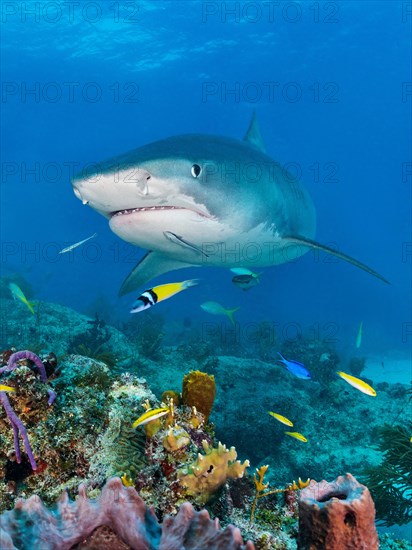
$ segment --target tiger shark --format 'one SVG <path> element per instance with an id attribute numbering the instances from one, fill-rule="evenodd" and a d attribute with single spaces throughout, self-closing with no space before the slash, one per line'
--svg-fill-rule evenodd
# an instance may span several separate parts
<path id="1" fill-rule="evenodd" d="M 148 250 L 125 280 L 120 290 L 122 296 L 145 285 L 152 279 L 170 271 L 191 266 L 207 266 L 256 268 L 280 264 L 294 260 L 311 249 L 322 250 L 349 262 L 383 281 L 388 282 L 377 272 L 354 258 L 315 241 L 315 208 L 309 195 L 300 182 L 266 153 L 255 114 L 242 141 L 225 137 L 209 135 L 179 135 L 149 144 L 98 164 L 92 171 L 77 174 L 72 181 L 75 195 L 83 202 L 107 218 L 111 229 L 115 234 L 129 243 Z"/>

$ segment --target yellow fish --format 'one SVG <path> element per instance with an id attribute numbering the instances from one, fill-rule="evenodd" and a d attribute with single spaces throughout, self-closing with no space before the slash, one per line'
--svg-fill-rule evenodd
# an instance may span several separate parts
<path id="1" fill-rule="evenodd" d="M 35 312 L 33 308 L 33 305 L 28 301 L 23 292 L 17 284 L 13 283 L 9 283 L 9 288 L 13 296 L 13 297 L 18 299 L 28 307 L 32 314 L 36 313 Z"/>
<path id="2" fill-rule="evenodd" d="M 276 413 L 269 411 L 268 412 L 268 413 L 280 422 L 288 426 L 293 426 L 293 422 L 292 422 L 287 418 L 286 417 Z"/>
<path id="3" fill-rule="evenodd" d="M 285 432 L 285 434 L 290 436 L 303 442 L 307 442 L 308 441 L 307 438 L 300 433 L 298 432 Z"/>
<path id="4" fill-rule="evenodd" d="M 133 428 L 144 425 L 165 415 L 170 411 L 169 407 L 161 407 L 163 408 L 152 409 L 148 410 L 137 419 L 133 424 Z"/>
<path id="5" fill-rule="evenodd" d="M 157 286 L 143 292 L 132 306 L 130 313 L 136 313 L 142 311 L 151 307 L 157 303 L 167 299 L 184 290 L 198 284 L 198 280 L 194 279 L 175 283 L 170 283 Z"/>
<path id="6" fill-rule="evenodd" d="M 356 348 L 358 348 L 361 346 L 362 338 L 363 326 L 363 322 L 361 322 L 360 325 L 356 340 Z"/>
<path id="7" fill-rule="evenodd" d="M 351 375 L 345 373 L 340 371 L 336 373 L 353 387 L 366 394 L 372 396 L 376 396 L 377 394 L 375 390 L 368 384 L 362 380 Z"/>
<path id="8" fill-rule="evenodd" d="M 17 390 L 14 388 L 9 386 L 3 385 L 0 384 L 0 391 L 9 392 L 14 392 Z"/>

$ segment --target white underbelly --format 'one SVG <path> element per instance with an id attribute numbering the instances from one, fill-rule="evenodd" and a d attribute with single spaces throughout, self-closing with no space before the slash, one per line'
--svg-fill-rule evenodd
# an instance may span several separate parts
<path id="1" fill-rule="evenodd" d="M 113 217 L 110 221 L 110 226 L 114 233 L 124 240 L 141 248 L 159 252 L 176 260 L 197 265 L 232 267 L 236 266 L 253 267 L 261 267 L 284 263 L 294 260 L 306 252 L 307 248 L 290 243 L 277 236 L 275 231 L 261 225 L 247 232 L 243 232 L 238 229 L 210 218 L 199 215 L 189 210 L 170 210 L 166 211 L 154 211 L 141 212 Z M 164 233 L 174 234 L 177 238 L 172 242 Z"/>

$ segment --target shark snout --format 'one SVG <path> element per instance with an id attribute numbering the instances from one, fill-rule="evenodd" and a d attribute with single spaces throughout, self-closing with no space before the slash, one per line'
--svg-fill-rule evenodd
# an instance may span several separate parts
<path id="1" fill-rule="evenodd" d="M 73 190 L 76 197 L 77 198 L 82 201 L 82 202 L 84 205 L 88 204 L 89 201 L 88 200 L 83 198 L 81 192 L 79 188 L 75 186 L 73 186 Z"/>
<path id="2" fill-rule="evenodd" d="M 89 177 L 85 178 L 77 178 L 72 182 L 74 194 L 83 204 L 87 204 L 93 208 L 103 213 L 136 205 L 139 199 L 148 198 L 151 175 L 147 170 L 135 167 L 131 167 L 125 170 L 114 170 L 107 173 L 96 173 Z"/>

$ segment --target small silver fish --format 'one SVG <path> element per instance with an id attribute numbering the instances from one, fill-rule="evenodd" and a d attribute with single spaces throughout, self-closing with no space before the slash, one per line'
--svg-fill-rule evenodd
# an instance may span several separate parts
<path id="1" fill-rule="evenodd" d="M 97 236 L 97 233 L 94 233 L 93 235 L 87 238 L 73 244 L 69 246 L 62 249 L 59 253 L 59 254 L 63 254 L 68 252 L 74 249 Z"/>

